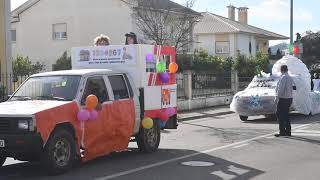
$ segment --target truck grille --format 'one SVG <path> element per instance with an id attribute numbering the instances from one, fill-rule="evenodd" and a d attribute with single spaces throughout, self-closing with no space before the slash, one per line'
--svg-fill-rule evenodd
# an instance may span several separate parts
<path id="1" fill-rule="evenodd" d="M 0 134 L 9 134 L 26 133 L 18 129 L 18 121 L 21 120 L 32 120 L 32 118 L 16 117 L 0 117 Z"/>
<path id="2" fill-rule="evenodd" d="M 0 117 L 0 134 L 7 133 L 9 133 L 11 128 L 11 124 L 9 119 L 1 119 Z"/>

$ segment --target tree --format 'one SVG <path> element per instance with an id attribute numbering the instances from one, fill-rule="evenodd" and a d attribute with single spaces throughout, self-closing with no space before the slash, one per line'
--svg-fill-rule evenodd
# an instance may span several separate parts
<path id="1" fill-rule="evenodd" d="M 184 50 L 187 46 L 193 43 L 192 35 L 192 31 L 195 24 L 198 20 L 200 16 L 200 14 L 190 9 L 193 7 L 195 0 L 185 0 L 185 7 L 182 7 L 168 0 L 138 0 L 138 6 L 134 10 L 133 14 L 136 20 L 136 23 L 139 30 L 147 39 L 153 41 L 159 45 L 172 45 L 176 47 L 178 51 Z"/>
<path id="2" fill-rule="evenodd" d="M 44 70 L 45 66 L 45 65 L 39 62 L 36 62 L 34 65 L 29 59 L 29 57 L 24 57 L 20 55 L 18 55 L 13 61 L 13 72 L 14 76 L 25 76 L 33 74 L 38 73 Z"/>
<path id="3" fill-rule="evenodd" d="M 18 55 L 13 61 L 12 63 L 13 67 L 13 81 L 16 82 L 18 81 L 18 77 L 27 76 L 38 73 L 44 70 L 45 69 L 45 65 L 39 62 L 36 62 L 34 65 L 29 59 L 29 57 L 24 57 L 20 55 Z"/>
<path id="4" fill-rule="evenodd" d="M 301 38 L 301 42 L 302 42 L 304 47 L 303 50 L 302 58 L 304 62 L 309 68 L 314 66 L 316 64 L 320 64 L 320 50 L 319 52 L 320 46 L 320 31 L 315 33 L 311 31 L 307 31 L 305 36 Z"/>
<path id="5" fill-rule="evenodd" d="M 53 64 L 52 67 L 53 71 L 64 70 L 70 70 L 72 68 L 71 63 L 71 57 L 69 56 L 68 55 L 66 50 L 61 57 L 56 61 L 56 64 Z"/>

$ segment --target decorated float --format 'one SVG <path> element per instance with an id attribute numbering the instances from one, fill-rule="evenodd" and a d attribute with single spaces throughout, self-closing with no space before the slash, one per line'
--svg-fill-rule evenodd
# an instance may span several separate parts
<path id="1" fill-rule="evenodd" d="M 293 93 L 293 102 L 291 108 L 291 110 L 305 115 L 316 114 L 320 113 L 320 91 L 311 91 L 311 79 L 309 71 L 305 64 L 299 59 L 291 55 L 287 55 L 280 60 L 275 63 L 272 69 L 272 74 L 267 74 L 262 72 L 255 76 L 251 82 L 246 89 L 235 94 L 233 98 L 232 102 L 230 106 L 231 111 L 239 114 L 241 120 L 245 121 L 248 120 L 248 116 L 256 116 L 265 115 L 265 116 L 275 120 L 276 119 L 275 112 L 276 114 L 277 102 L 276 90 L 281 74 L 280 67 L 283 65 L 287 65 L 289 70 L 289 74 L 292 78 L 294 82 L 293 87 L 295 87 Z"/>

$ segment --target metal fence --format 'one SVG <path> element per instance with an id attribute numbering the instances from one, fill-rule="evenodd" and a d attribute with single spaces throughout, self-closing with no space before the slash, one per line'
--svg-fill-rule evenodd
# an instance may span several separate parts
<path id="1" fill-rule="evenodd" d="M 8 98 L 9 93 L 8 91 L 10 88 L 12 92 L 13 92 L 18 89 L 18 87 L 29 77 L 27 76 L 15 76 L 12 74 L 2 73 L 0 76 L 0 101 L 2 102 L 7 100 Z"/>
<path id="2" fill-rule="evenodd" d="M 220 96 L 232 94 L 231 83 L 231 76 L 226 76 L 222 74 L 203 74 L 193 73 L 192 76 L 192 97 L 195 98 L 203 97 Z"/>
<path id="3" fill-rule="evenodd" d="M 186 96 L 186 89 L 187 85 L 186 83 L 188 78 L 187 74 L 185 74 L 179 73 L 179 75 L 178 73 L 176 77 L 177 85 L 177 98 L 180 99 L 184 99 L 188 98 Z"/>

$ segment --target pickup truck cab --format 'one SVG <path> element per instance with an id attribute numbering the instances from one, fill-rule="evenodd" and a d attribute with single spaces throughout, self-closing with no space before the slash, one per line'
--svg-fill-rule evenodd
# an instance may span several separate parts
<path id="1" fill-rule="evenodd" d="M 103 68 L 104 69 L 76 69 L 64 71 L 49 72 L 33 75 L 26 80 L 10 98 L 7 102 L 0 103 L 0 165 L 2 166 L 8 156 L 23 161 L 40 161 L 51 174 L 58 174 L 67 171 L 78 161 L 85 162 L 113 152 L 125 151 L 130 141 L 136 141 L 139 149 L 143 152 L 153 152 L 157 150 L 160 142 L 160 135 L 161 129 L 177 129 L 176 111 L 171 115 L 163 127 L 162 114 L 154 112 L 162 112 L 165 108 L 149 110 L 146 101 L 148 89 L 136 86 L 131 72 Z M 86 98 L 90 95 L 98 98 L 98 105 L 95 109 L 97 113 L 96 120 L 80 121 L 77 115 L 81 109 L 85 109 Z M 151 118 L 154 125 L 150 128 L 144 128 L 141 121 L 146 117 Z"/>

